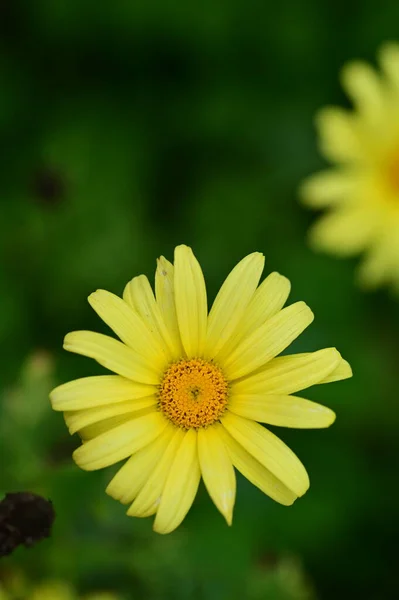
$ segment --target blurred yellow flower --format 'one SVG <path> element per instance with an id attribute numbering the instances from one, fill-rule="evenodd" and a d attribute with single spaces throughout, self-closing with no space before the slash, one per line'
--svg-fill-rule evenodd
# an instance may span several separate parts
<path id="1" fill-rule="evenodd" d="M 110 592 L 95 592 L 83 597 L 78 595 L 72 586 L 64 582 L 56 580 L 48 580 L 33 587 L 29 593 L 28 588 L 32 588 L 21 574 L 17 574 L 6 582 L 5 588 L 0 586 L 0 600 L 15 600 L 23 597 L 29 600 L 79 600 L 80 597 L 83 600 L 118 600 L 118 596 Z M 19 586 L 17 581 L 13 581 L 16 577 L 19 581 Z"/>
<path id="2" fill-rule="evenodd" d="M 313 385 L 351 377 L 351 368 L 334 347 L 316 352 L 276 358 L 313 320 L 313 314 L 303 301 L 283 308 L 290 291 L 289 280 L 273 272 L 257 287 L 265 264 L 261 253 L 250 254 L 235 267 L 223 284 L 208 315 L 206 287 L 201 268 L 189 247 L 182 245 L 176 248 L 174 265 L 161 256 L 155 275 L 155 297 L 146 276 L 137 276 L 126 285 L 122 299 L 102 289 L 89 296 L 90 305 L 122 341 L 95 332 L 79 331 L 70 333 L 65 337 L 64 349 L 90 357 L 117 374 L 83 378 L 57 387 L 51 394 L 52 408 L 64 412 L 70 433 L 79 432 L 84 444 L 73 453 L 76 463 L 83 469 L 96 470 L 129 458 L 107 487 L 107 493 L 124 504 L 132 503 L 126 514 L 139 517 L 155 515 L 154 530 L 160 533 L 169 533 L 181 523 L 193 503 L 201 477 L 216 507 L 231 525 L 236 491 L 235 467 L 256 486 L 281 504 L 290 505 L 308 489 L 309 481 L 305 468 L 289 448 L 272 433 L 257 422 L 280 426 L 303 428 L 322 428 L 332 424 L 336 416 L 331 410 L 291 394 Z"/>
<path id="3" fill-rule="evenodd" d="M 74 592 L 73 588 L 67 584 L 62 582 L 56 581 L 48 581 L 37 586 L 34 590 L 29 596 L 29 600 L 77 600 L 77 596 Z"/>
<path id="4" fill-rule="evenodd" d="M 319 113 L 317 120 L 322 152 L 327 159 L 336 164 L 335 168 L 313 175 L 304 182 L 300 193 L 305 203 L 312 208 L 328 208 L 329 212 L 317 222 L 309 234 L 313 248 L 330 252 L 340 256 L 348 256 L 366 251 L 365 259 L 360 268 L 359 281 L 370 288 L 390 282 L 399 289 L 399 44 L 387 43 L 381 49 L 379 56 L 381 72 L 377 72 L 364 62 L 350 62 L 342 71 L 342 84 L 354 103 L 355 112 L 336 107 L 327 107 Z"/>

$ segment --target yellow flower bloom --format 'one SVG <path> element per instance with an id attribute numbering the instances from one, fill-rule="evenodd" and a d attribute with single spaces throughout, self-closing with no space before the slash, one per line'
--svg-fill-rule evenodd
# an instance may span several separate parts
<path id="1" fill-rule="evenodd" d="M 98 290 L 89 297 L 90 304 L 122 341 L 89 330 L 70 333 L 65 338 L 64 349 L 90 357 L 117 374 L 83 378 L 57 387 L 51 394 L 52 408 L 65 412 L 65 419 L 71 433 L 79 432 L 84 444 L 73 453 L 76 463 L 85 470 L 99 469 L 128 458 L 107 487 L 107 494 L 130 506 L 127 515 L 141 517 L 155 515 L 154 530 L 160 533 L 169 533 L 181 523 L 193 503 L 201 477 L 216 507 L 231 525 L 236 491 L 235 467 L 256 486 L 281 504 L 290 505 L 308 489 L 309 481 L 305 468 L 288 447 L 258 421 L 272 425 L 303 428 L 318 428 L 330 426 L 336 417 L 332 410 L 291 394 L 315 384 L 334 381 L 352 376 L 350 367 L 335 348 L 276 358 L 313 320 L 313 313 L 302 301 L 283 308 L 290 291 L 290 281 L 277 273 L 271 273 L 258 288 L 265 258 L 259 253 L 250 254 L 235 267 L 223 284 L 208 315 L 206 287 L 201 268 L 189 247 L 183 245 L 176 248 L 174 265 L 161 256 L 155 275 L 155 297 L 146 276 L 137 276 L 126 285 L 122 299 L 104 290 Z"/>
<path id="2" fill-rule="evenodd" d="M 349 111 L 335 107 L 324 108 L 317 117 L 317 124 L 320 135 L 321 151 L 329 161 L 336 163 L 336 167 L 312 176 L 304 182 L 301 192 L 304 202 L 314 208 L 329 208 L 328 213 L 319 220 L 310 232 L 311 243 L 316 248 L 344 257 L 366 251 L 366 256 L 359 272 L 359 279 L 363 285 L 373 287 L 390 282 L 399 287 L 399 44 L 390 43 L 383 46 L 379 55 L 382 72 L 378 73 L 364 62 L 352 62 L 345 67 L 342 74 L 342 84 L 354 103 L 355 111 Z"/>

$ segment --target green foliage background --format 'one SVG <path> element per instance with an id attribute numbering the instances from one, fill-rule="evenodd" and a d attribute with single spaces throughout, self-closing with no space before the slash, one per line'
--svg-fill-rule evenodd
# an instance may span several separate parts
<path id="1" fill-rule="evenodd" d="M 355 261 L 340 261 L 312 253 L 305 244 L 306 231 L 313 217 L 297 203 L 297 187 L 303 177 L 322 167 L 312 123 L 315 110 L 325 104 L 346 102 L 338 84 L 338 70 L 346 60 L 357 57 L 373 61 L 381 41 L 399 38 L 399 4 L 395 1 L 377 2 L 311 0 L 270 2 L 203 2 L 123 0 L 100 3 L 93 0 L 8 0 L 0 4 L 0 218 L 1 468 L 0 492 L 29 489 L 52 498 L 57 514 L 52 538 L 27 551 L 24 547 L 0 562 L 3 575 L 19 569 L 33 582 L 56 578 L 73 583 L 81 594 L 94 589 L 113 589 L 126 599 L 293 600 L 350 598 L 389 599 L 399 596 L 398 562 L 398 355 L 399 303 L 385 291 L 365 295 L 353 285 Z M 80 441 L 69 437 L 61 415 L 51 412 L 47 395 L 53 385 L 81 376 L 102 372 L 91 361 L 62 352 L 62 336 L 74 329 L 105 330 L 85 301 L 89 293 L 100 287 L 120 294 L 125 283 L 137 273 L 153 276 L 157 255 L 170 257 L 179 242 L 191 245 L 202 263 L 212 299 L 225 276 L 238 260 L 255 249 L 266 253 L 267 271 L 277 270 L 289 277 L 293 285 L 292 300 L 304 299 L 316 313 L 315 322 L 289 350 L 302 352 L 335 345 L 353 365 L 354 379 L 311 390 L 307 396 L 335 409 L 339 418 L 328 431 L 277 431 L 302 459 L 311 474 L 311 490 L 291 508 L 280 507 L 240 477 L 233 527 L 228 529 L 202 487 L 188 518 L 176 532 L 164 538 L 151 532 L 151 520 L 127 519 L 123 507 L 103 493 L 113 469 L 86 474 L 73 465 L 70 454 Z"/>

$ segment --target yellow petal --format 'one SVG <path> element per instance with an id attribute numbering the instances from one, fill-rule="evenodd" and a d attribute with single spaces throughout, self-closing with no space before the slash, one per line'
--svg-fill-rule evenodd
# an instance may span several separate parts
<path id="1" fill-rule="evenodd" d="M 379 59 L 382 67 L 391 84 L 396 91 L 399 91 L 399 44 L 392 42 L 386 42 L 381 48 L 379 55 Z"/>
<path id="2" fill-rule="evenodd" d="M 260 327 L 242 341 L 223 363 L 222 368 L 227 378 L 231 381 L 248 374 L 265 364 L 290 345 L 313 320 L 314 316 L 309 307 L 303 302 L 298 302 L 285 308 L 269 319 Z"/>
<path id="3" fill-rule="evenodd" d="M 192 429 L 187 431 L 183 440 L 177 451 L 167 479 L 154 523 L 154 530 L 159 533 L 164 534 L 169 533 L 175 529 L 183 520 L 190 508 L 195 498 L 200 480 L 200 469 L 198 460 L 197 441 L 197 432 Z"/>
<path id="4" fill-rule="evenodd" d="M 162 256 L 157 261 L 157 267 L 155 277 L 155 290 L 156 300 L 160 310 L 161 314 L 175 345 L 178 349 L 178 355 L 181 356 L 183 352 L 177 318 L 175 301 L 174 280 L 174 265 Z"/>
<path id="5" fill-rule="evenodd" d="M 198 453 L 202 477 L 209 494 L 218 509 L 225 518 L 228 524 L 231 526 L 236 493 L 236 479 L 234 470 L 230 456 L 226 449 L 221 433 L 222 427 L 220 424 L 215 424 L 207 428 L 202 428 L 198 430 Z"/>
<path id="6" fill-rule="evenodd" d="M 363 207 L 355 207 L 343 208 L 327 214 L 317 220 L 317 221 L 310 230 L 309 237 L 310 244 L 314 249 L 329 252 L 339 256 L 350 256 L 358 253 L 364 249 L 375 237 L 378 224 L 372 212 Z"/>
<path id="7" fill-rule="evenodd" d="M 264 256 L 257 252 L 247 256 L 237 264 L 228 276 L 219 291 L 214 302 L 208 318 L 208 324 L 205 353 L 208 358 L 213 358 L 229 340 L 233 334 L 249 303 L 256 289 L 264 267 Z"/>
<path id="8" fill-rule="evenodd" d="M 174 279 L 174 285 L 177 317 L 178 321 L 181 340 L 185 351 L 188 357 L 201 357 L 203 353 L 206 336 L 207 318 L 207 301 L 205 283 L 201 268 L 198 262 L 194 256 L 191 249 L 186 246 L 182 245 L 175 248 Z"/>
<path id="9" fill-rule="evenodd" d="M 156 368 L 162 371 L 165 367 L 170 357 L 166 355 L 163 348 L 158 339 L 147 327 L 140 317 L 125 301 L 113 294 L 104 290 L 98 290 L 89 296 L 88 301 L 92 307 L 107 325 L 109 325 L 122 341 L 135 351 L 142 359 Z"/>
<path id="10" fill-rule="evenodd" d="M 223 439 L 229 453 L 234 466 L 254 485 L 274 500 L 286 506 L 292 505 L 297 498 L 293 491 L 286 486 L 258 461 L 252 456 L 223 428 Z"/>
<path id="11" fill-rule="evenodd" d="M 75 600 L 76 596 L 71 585 L 51 579 L 50 580 L 36 586 L 33 591 L 29 595 L 29 600 Z M 14 593 L 12 596 L 8 594 L 5 596 L 2 595 L 2 589 L 0 589 L 0 600 L 10 600 L 14 597 Z M 17 577 L 20 576 L 16 574 Z M 26 598 L 25 593 L 24 596 Z"/>
<path id="12" fill-rule="evenodd" d="M 159 384 L 162 372 L 154 366 L 156 362 L 150 363 L 145 360 L 126 345 L 112 338 L 102 334 L 88 331 L 75 331 L 66 335 L 64 342 L 64 349 L 68 351 L 83 355 L 94 359 L 100 364 L 106 368 L 124 377 L 146 384 Z"/>
<path id="13" fill-rule="evenodd" d="M 168 445 L 159 459 L 153 470 L 150 474 L 144 485 L 138 494 L 132 505 L 127 512 L 128 516 L 146 517 L 156 513 L 161 500 L 165 484 L 176 456 L 176 454 L 185 436 L 185 430 L 174 428 L 173 432 Z"/>
<path id="14" fill-rule="evenodd" d="M 226 344 L 222 351 L 217 357 L 217 361 L 224 362 L 237 347 L 239 343 L 253 333 L 269 319 L 280 311 L 283 307 L 290 293 L 291 285 L 288 279 L 276 272 L 273 272 L 265 279 L 256 291 L 245 312 L 237 328 L 233 337 L 228 344 Z"/>
<path id="15" fill-rule="evenodd" d="M 309 479 L 305 468 L 293 452 L 276 436 L 262 426 L 255 422 L 238 416 L 228 411 L 221 419 L 223 425 L 236 441 L 240 444 L 257 460 L 267 469 L 269 470 L 298 496 L 302 496 L 307 490 L 309 486 Z"/>
<path id="16" fill-rule="evenodd" d="M 372 246 L 368 252 L 359 269 L 358 278 L 360 285 L 368 289 L 372 289 L 384 283 L 397 280 L 398 278 L 399 250 L 399 219 L 393 219 L 392 228 L 386 229 L 383 236 L 381 236 L 377 243 Z"/>
<path id="17" fill-rule="evenodd" d="M 130 415 L 122 414 L 111 417 L 84 427 L 79 430 L 79 435 L 81 439 L 85 442 L 95 438 L 102 434 L 111 430 L 122 424 L 127 422 L 136 417 L 136 415 Z"/>
<path id="18" fill-rule="evenodd" d="M 319 383 L 328 383 L 346 379 L 352 377 L 352 370 L 350 364 L 345 360 L 341 358 L 341 359 L 337 366 L 327 377 L 323 378 Z"/>
<path id="19" fill-rule="evenodd" d="M 347 111 L 343 109 L 335 107 L 329 107 L 321 110 L 317 117 L 316 124 L 319 130 L 321 150 L 328 159 L 342 163 L 363 162 L 367 156 L 366 148 L 355 117 Z"/>
<path id="20" fill-rule="evenodd" d="M 334 169 L 317 173 L 309 177 L 302 183 L 299 193 L 304 204 L 312 208 L 324 208 L 328 206 L 333 206 L 344 201 L 350 201 L 358 187 L 362 185 L 362 180 L 356 175 L 351 172 L 345 172 Z"/>
<path id="21" fill-rule="evenodd" d="M 106 376 L 99 376 L 87 377 L 71 381 L 61 385 L 52 390 L 50 394 L 50 398 L 53 410 L 77 410 L 112 404 L 123 401 L 136 399 L 148 396 L 156 392 L 156 387 L 134 382 L 128 379 L 115 375 L 108 375 Z"/>
<path id="22" fill-rule="evenodd" d="M 272 360 L 258 373 L 244 378 L 232 384 L 231 389 L 232 395 L 259 394 L 291 394 L 322 382 L 325 378 L 337 368 L 342 359 L 340 353 L 334 348 L 327 348 L 316 352 L 278 357 Z"/>
<path id="23" fill-rule="evenodd" d="M 153 292 L 148 280 L 143 274 L 134 278 L 126 285 L 123 296 L 124 300 L 136 311 L 151 333 L 155 337 L 169 359 L 177 359 L 180 355 L 180 344 L 177 343 L 170 334 L 154 296 Z"/>
<path id="24" fill-rule="evenodd" d="M 86 442 L 73 453 L 73 457 L 78 466 L 85 470 L 96 470 L 113 464 L 133 454 L 149 443 L 162 433 L 167 424 L 166 420 L 158 411 L 144 416 L 133 419 L 106 432 L 93 439 Z"/>
<path id="25" fill-rule="evenodd" d="M 161 459 L 174 434 L 175 430 L 173 426 L 166 426 L 162 434 L 149 444 L 131 456 L 119 470 L 106 488 L 106 493 L 123 504 L 127 504 L 133 501 L 142 488 Z"/>
<path id="26" fill-rule="evenodd" d="M 295 428 L 322 428 L 329 427 L 335 420 L 335 413 L 327 407 L 296 396 L 286 395 L 270 395 L 252 394 L 254 395 L 233 396 L 229 403 L 229 410 L 238 415 L 249 419 L 272 425 Z"/>
<path id="27" fill-rule="evenodd" d="M 145 398 L 134 400 L 130 400 L 113 404 L 81 410 L 67 411 L 63 414 L 70 433 L 73 434 L 88 425 L 119 415 L 126 415 L 128 420 L 133 416 L 137 417 L 137 412 L 147 410 L 152 407 L 156 407 L 158 400 L 156 396 L 153 395 Z"/>
<path id="28" fill-rule="evenodd" d="M 385 116 L 385 104 L 386 94 L 379 76 L 373 68 L 366 63 L 359 61 L 353 61 L 350 63 L 346 64 L 342 71 L 341 77 L 343 86 L 356 105 L 357 109 L 362 113 L 362 116 L 374 123 L 379 123 Z"/>

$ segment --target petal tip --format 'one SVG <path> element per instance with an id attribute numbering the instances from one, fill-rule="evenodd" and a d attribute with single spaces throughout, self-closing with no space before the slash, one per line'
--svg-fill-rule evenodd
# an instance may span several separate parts
<path id="1" fill-rule="evenodd" d="M 71 347 L 76 339 L 78 333 L 79 332 L 75 331 L 74 332 L 70 332 L 65 335 L 63 342 L 63 348 L 68 351 L 69 351 Z"/>

